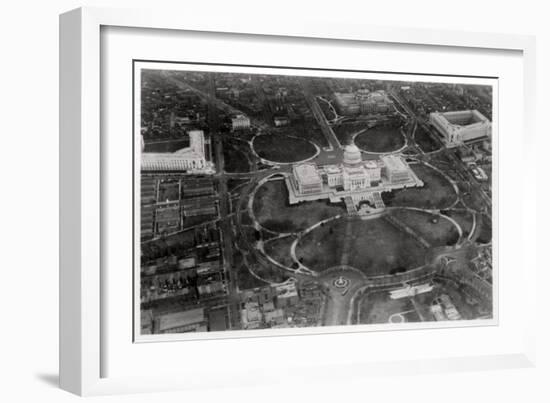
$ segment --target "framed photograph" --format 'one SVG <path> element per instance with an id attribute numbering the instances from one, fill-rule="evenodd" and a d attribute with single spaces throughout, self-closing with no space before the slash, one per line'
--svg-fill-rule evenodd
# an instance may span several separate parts
<path id="1" fill-rule="evenodd" d="M 272 376 L 331 380 L 356 375 L 531 366 L 534 362 L 534 245 L 535 211 L 530 209 L 536 175 L 524 175 L 533 147 L 534 39 L 526 36 L 378 28 L 300 20 L 286 24 L 197 18 L 184 24 L 171 13 L 78 8 L 60 16 L 61 163 L 60 378 L 62 388 L 83 395 L 268 383 Z"/>

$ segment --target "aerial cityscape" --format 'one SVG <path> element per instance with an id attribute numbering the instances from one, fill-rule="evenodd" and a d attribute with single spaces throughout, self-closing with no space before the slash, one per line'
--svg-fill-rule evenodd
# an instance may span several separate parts
<path id="1" fill-rule="evenodd" d="M 139 285 L 137 321 L 139 335 L 374 324 L 387 325 L 428 322 L 459 323 L 493 318 L 492 195 L 492 148 L 493 86 L 406 80 L 401 81 L 367 78 L 320 77 L 297 75 L 221 72 L 176 69 L 158 64 L 158 69 L 141 68 L 138 75 L 140 92 L 135 110 L 141 122 L 134 136 L 140 136 L 141 149 L 135 193 L 140 208 L 135 211 L 136 230 L 140 237 L 137 281 Z"/>

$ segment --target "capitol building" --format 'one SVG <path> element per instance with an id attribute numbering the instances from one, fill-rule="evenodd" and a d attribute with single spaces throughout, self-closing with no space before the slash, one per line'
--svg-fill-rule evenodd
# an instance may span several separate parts
<path id="1" fill-rule="evenodd" d="M 411 187 L 420 187 L 424 184 L 416 175 L 403 158 L 397 155 L 385 155 L 373 160 L 363 160 L 361 152 L 356 145 L 351 144 L 345 147 L 341 163 L 321 166 L 311 162 L 293 165 L 291 174 L 285 179 L 289 194 L 289 201 L 290 205 L 305 201 L 319 200 L 328 198 L 332 202 L 337 203 L 343 200 L 348 204 L 357 204 L 362 201 L 367 201 L 377 208 L 384 208 L 381 196 L 382 192 Z"/>

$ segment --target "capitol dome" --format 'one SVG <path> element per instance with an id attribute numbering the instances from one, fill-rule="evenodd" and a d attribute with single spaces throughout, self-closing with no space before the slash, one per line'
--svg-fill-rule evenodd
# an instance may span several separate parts
<path id="1" fill-rule="evenodd" d="M 362 161 L 361 153 L 358 147 L 354 144 L 350 144 L 345 146 L 344 150 L 344 154 L 343 163 L 346 165 L 353 165 L 360 164 Z"/>

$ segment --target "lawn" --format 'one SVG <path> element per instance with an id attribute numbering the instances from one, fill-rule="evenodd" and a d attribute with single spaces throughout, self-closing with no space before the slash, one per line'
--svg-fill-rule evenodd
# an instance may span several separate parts
<path id="1" fill-rule="evenodd" d="M 361 133 L 355 137 L 355 144 L 361 149 L 368 152 L 377 152 L 379 153 L 396 151 L 405 145 L 405 140 L 399 127 L 395 126 L 385 126 L 376 126 Z"/>
<path id="2" fill-rule="evenodd" d="M 236 265 L 239 290 L 248 289 L 263 286 L 270 282 L 279 283 L 286 281 L 289 277 L 285 270 L 277 267 L 266 261 L 260 263 L 253 254 L 249 254 L 246 259 L 242 259 L 242 263 Z M 251 273 L 252 272 L 257 275 L 255 276 Z M 258 275 L 260 279 L 256 278 Z"/>
<path id="3" fill-rule="evenodd" d="M 276 261 L 288 267 L 292 266 L 294 262 L 290 255 L 290 248 L 293 242 L 296 238 L 292 236 L 281 238 L 265 243 L 264 245 L 264 249 L 267 255 L 268 255 Z"/>
<path id="4" fill-rule="evenodd" d="M 454 245 L 458 240 L 459 234 L 457 228 L 448 220 L 440 216 L 420 211 L 403 209 L 392 210 L 390 214 L 409 227 L 433 246 L 437 246 Z"/>
<path id="5" fill-rule="evenodd" d="M 480 243 L 487 243 L 491 242 L 492 238 L 492 224 L 489 218 L 484 215 L 478 215 L 478 219 L 481 218 L 481 222 L 480 224 L 479 221 L 477 225 L 481 225 L 481 232 L 480 230 L 479 235 L 476 240 L 476 241 Z"/>
<path id="6" fill-rule="evenodd" d="M 240 172 L 249 172 L 250 168 L 248 160 L 246 151 L 241 148 L 245 146 L 248 150 L 248 146 L 244 145 L 237 145 L 232 143 L 224 142 L 223 146 L 224 166 L 224 170 L 231 173 Z"/>
<path id="7" fill-rule="evenodd" d="M 472 213 L 466 210 L 453 210 L 455 209 L 447 211 L 447 215 L 451 218 L 455 220 L 461 227 L 465 236 L 468 236 L 472 228 L 473 222 L 473 217 Z"/>
<path id="8" fill-rule="evenodd" d="M 424 186 L 420 188 L 410 188 L 398 190 L 391 192 L 386 192 L 382 194 L 385 204 L 391 206 L 398 206 L 422 208 L 433 209 L 442 209 L 450 207 L 456 199 L 456 194 L 452 185 L 444 176 L 432 168 L 422 164 L 411 164 L 410 166 L 420 179 L 424 182 Z"/>
<path id="9" fill-rule="evenodd" d="M 333 130 L 340 143 L 343 145 L 350 144 L 354 135 L 355 134 L 367 129 L 369 126 L 367 122 L 363 121 L 347 121 L 334 126 L 333 125 Z"/>
<path id="10" fill-rule="evenodd" d="M 367 294 L 361 301 L 361 308 L 360 323 L 364 324 L 381 323 L 388 323 L 389 317 L 393 314 L 403 312 L 409 312 L 404 314 L 408 322 L 420 322 L 421 318 L 415 310 L 415 306 L 410 298 L 405 298 L 392 300 L 387 291 L 375 291 Z M 464 320 L 472 320 L 479 316 L 476 306 L 471 305 L 467 303 L 464 291 L 458 288 L 456 284 L 449 282 L 441 282 L 437 281 L 434 288 L 431 292 L 419 294 L 413 297 L 417 308 L 424 321 L 435 321 L 434 315 L 430 312 L 430 306 L 433 300 L 443 294 L 448 295 Z"/>
<path id="11" fill-rule="evenodd" d="M 250 273 L 245 263 L 241 254 L 235 250 L 233 260 L 234 258 L 234 264 L 231 269 L 236 274 L 237 285 L 240 290 L 250 289 L 267 285 L 267 282 L 258 279 Z"/>
<path id="12" fill-rule="evenodd" d="M 318 201 L 306 202 L 291 206 L 288 202 L 288 192 L 284 180 L 268 181 L 260 187 L 256 193 L 253 205 L 253 209 L 255 216 L 261 225 L 270 230 L 283 233 L 288 232 L 293 232 L 305 229 L 322 220 L 345 212 L 344 204 L 332 204 L 327 201 Z"/>
<path id="13" fill-rule="evenodd" d="M 300 121 L 294 121 L 289 125 L 270 129 L 269 132 L 276 135 L 297 137 L 304 140 L 308 140 L 315 144 L 321 148 L 328 146 L 328 143 L 317 121 L 313 118 L 307 118 Z"/>
<path id="14" fill-rule="evenodd" d="M 360 301 L 361 307 L 360 324 L 387 324 L 391 315 L 402 312 L 408 322 L 418 322 L 420 319 L 414 310 L 414 307 L 410 299 L 406 298 L 392 300 L 387 291 L 370 292 Z"/>
<path id="15" fill-rule="evenodd" d="M 297 162 L 314 156 L 316 151 L 315 147 L 310 141 L 300 138 L 274 134 L 268 134 L 255 137 L 253 141 L 253 146 L 258 156 L 269 161 L 283 163 Z"/>
<path id="16" fill-rule="evenodd" d="M 350 219 L 342 218 L 315 229 L 304 236 L 297 245 L 297 257 L 302 260 L 303 264 L 313 270 L 322 271 L 336 265 L 346 264 L 362 270 L 367 276 L 375 276 L 389 274 L 392 269 L 413 269 L 424 264 L 426 251 L 420 244 L 409 235 L 398 229 L 383 218 L 377 218 L 366 220 L 355 218 Z"/>
<path id="17" fill-rule="evenodd" d="M 228 191 L 230 192 L 234 192 L 238 187 L 241 191 L 245 184 L 249 182 L 249 180 L 247 179 L 228 179 L 227 183 Z"/>

